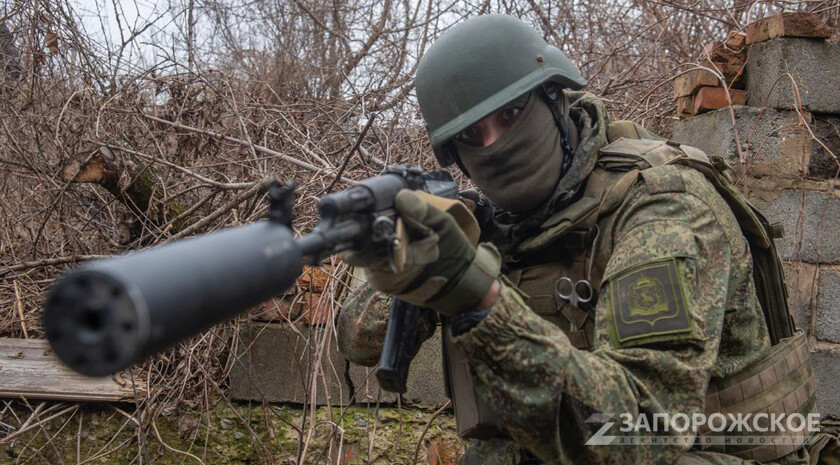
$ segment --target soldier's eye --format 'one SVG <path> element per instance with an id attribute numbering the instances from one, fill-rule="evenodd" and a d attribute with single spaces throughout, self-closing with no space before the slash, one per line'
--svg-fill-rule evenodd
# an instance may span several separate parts
<path id="1" fill-rule="evenodd" d="M 499 113 L 499 119 L 502 124 L 508 126 L 512 125 L 517 118 L 521 112 L 521 108 L 511 107 L 503 109 Z"/>
<path id="2" fill-rule="evenodd" d="M 482 138 L 480 129 L 476 124 L 465 129 L 456 135 L 455 138 L 462 142 L 472 145 L 482 145 Z"/>

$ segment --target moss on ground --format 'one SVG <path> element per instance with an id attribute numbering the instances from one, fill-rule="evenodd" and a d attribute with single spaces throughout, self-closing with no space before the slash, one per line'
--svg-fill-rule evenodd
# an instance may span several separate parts
<path id="1" fill-rule="evenodd" d="M 159 416 L 140 432 L 134 419 L 108 405 L 83 405 L 75 414 L 62 416 L 0 445 L 0 464 L 51 464 L 64 463 L 107 464 L 150 463 L 164 465 L 199 463 L 222 465 L 259 464 L 296 464 L 302 454 L 305 464 L 386 464 L 395 462 L 410 464 L 424 428 L 434 414 L 431 410 L 364 407 L 338 408 L 318 408 L 315 412 L 315 422 L 311 421 L 312 410 L 304 412 L 300 406 L 262 406 L 220 403 L 208 412 L 180 409 Z M 458 442 L 453 416 L 444 414 L 433 420 L 421 444 L 418 463 L 426 463 L 427 443 L 433 439 L 446 444 L 448 448 L 462 449 L 463 445 Z M 0 424 L 16 426 L 27 416 L 28 410 L 19 406 L 0 419 Z M 6 429 L 0 439 L 15 431 Z M 305 412 L 307 420 L 301 431 Z"/>

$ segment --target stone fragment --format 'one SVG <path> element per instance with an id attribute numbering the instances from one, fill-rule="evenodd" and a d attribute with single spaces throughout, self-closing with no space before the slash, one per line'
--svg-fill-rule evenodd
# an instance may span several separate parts
<path id="1" fill-rule="evenodd" d="M 840 199 L 830 191 L 821 191 L 784 189 L 768 203 L 754 202 L 766 217 L 770 223 L 781 223 L 785 232 L 785 237 L 776 240 L 778 251 L 783 260 L 828 264 L 840 264 L 840 237 L 837 233 L 837 226 L 840 222 Z"/>
<path id="2" fill-rule="evenodd" d="M 718 78 L 712 73 L 703 69 L 696 69 L 690 71 L 675 78 L 674 83 L 674 99 L 695 94 L 699 88 L 706 86 L 717 86 L 720 84 Z"/>
<path id="3" fill-rule="evenodd" d="M 797 95 L 804 109 L 814 113 L 840 114 L 840 42 L 830 42 L 793 38 L 785 38 L 757 44 L 751 47 L 746 64 L 746 73 L 745 86 L 748 91 L 747 104 L 751 106 L 781 109 L 797 109 Z M 791 82 L 795 83 L 798 94 L 794 89 Z"/>
<path id="4" fill-rule="evenodd" d="M 746 32 L 746 44 L 750 45 L 781 37 L 820 38 L 825 39 L 831 37 L 831 30 L 817 14 L 805 12 L 788 12 L 766 17 L 747 25 Z"/>
<path id="5" fill-rule="evenodd" d="M 726 90 L 722 87 L 702 87 L 694 98 L 694 105 L 691 114 L 696 115 L 710 111 L 728 107 L 730 102 L 727 99 Z M 734 89 L 729 89 L 729 94 L 733 105 L 743 105 L 746 99 L 746 95 L 745 91 Z"/>
<path id="6" fill-rule="evenodd" d="M 790 112 L 736 105 L 732 110 L 735 115 L 734 128 L 730 109 L 721 109 L 676 122 L 673 127 L 672 140 L 699 148 L 711 156 L 722 156 L 735 169 L 738 176 L 744 173 L 754 177 L 774 176 L 772 177 L 799 179 L 808 170 L 813 146 L 810 134 L 796 112 Z M 736 133 L 742 149 L 746 152 L 742 165 L 736 142 Z M 804 113 L 803 117 L 810 118 L 809 113 Z"/>

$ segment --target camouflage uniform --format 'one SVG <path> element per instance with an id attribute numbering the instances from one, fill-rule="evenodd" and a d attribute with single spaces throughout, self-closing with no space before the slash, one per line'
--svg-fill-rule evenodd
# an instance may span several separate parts
<path id="1" fill-rule="evenodd" d="M 594 244 L 582 251 L 544 248 L 542 264 L 517 269 L 504 283 L 501 295 L 487 317 L 469 331 L 453 339 L 468 355 L 477 391 L 502 418 L 510 438 L 546 463 L 740 464 L 749 462 L 729 455 L 691 451 L 690 441 L 678 445 L 622 446 L 583 446 L 601 425 L 585 422 L 594 413 L 645 415 L 660 413 L 703 413 L 709 378 L 730 376 L 763 357 L 771 345 L 755 290 L 749 246 L 730 208 L 702 174 L 685 166 L 667 165 L 644 171 L 616 209 L 598 219 L 599 234 Z M 384 298 L 363 285 L 350 297 L 339 315 L 339 341 L 341 350 L 350 360 L 367 366 L 378 362 L 388 311 Z M 556 315 L 563 310 L 550 285 L 563 276 L 589 279 L 600 292 L 590 325 L 592 351 L 577 350 L 563 331 L 571 326 Z M 461 463 L 509 463 L 517 463 L 523 456 L 504 441 L 494 440 L 469 448 Z M 779 460 L 782 464 L 809 463 L 805 449 Z M 588 112 L 598 118 L 596 126 L 607 127 L 608 121 L 604 112 Z M 516 265 L 515 248 L 506 251 L 507 265 Z M 420 337 L 427 338 L 434 327 L 425 323 Z M 649 303 L 653 288 L 653 306 L 645 310 L 645 298 Z M 591 147 L 597 153 L 605 141 Z M 695 433 L 688 431 L 684 439 L 691 440 Z"/>

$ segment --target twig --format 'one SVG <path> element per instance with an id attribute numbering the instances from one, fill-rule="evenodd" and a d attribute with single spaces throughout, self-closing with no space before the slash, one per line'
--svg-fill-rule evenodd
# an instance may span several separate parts
<path id="1" fill-rule="evenodd" d="M 13 280 L 13 284 L 16 302 L 16 307 L 18 311 L 20 319 L 21 328 L 25 339 L 29 339 L 28 330 L 27 330 L 23 304 L 20 294 L 20 292 L 17 280 Z"/>
<path id="2" fill-rule="evenodd" d="M 225 204 L 205 217 L 171 237 L 171 240 L 179 239 L 190 235 L 212 222 L 238 205 L 256 195 L 266 189 L 271 179 L 267 178 L 253 183 L 250 188 L 242 192 Z"/>
<path id="3" fill-rule="evenodd" d="M 328 187 L 321 193 L 324 194 L 329 193 L 335 185 L 339 179 L 342 179 L 342 175 L 353 155 L 358 151 L 365 136 L 371 127 L 377 114 L 371 114 L 366 124 L 354 145 L 343 161 L 335 177 Z"/>
<path id="4" fill-rule="evenodd" d="M 140 113 L 144 117 L 160 123 L 169 125 L 176 128 L 207 135 L 213 137 L 220 138 L 224 140 L 242 145 L 248 147 L 252 146 L 247 141 L 241 139 L 186 125 L 179 123 L 166 120 L 148 114 Z M 253 147 L 255 151 L 280 158 L 299 167 L 315 172 L 321 172 L 324 170 L 311 164 L 256 144 Z M 340 178 L 344 181 L 353 183 L 353 180 L 346 178 Z"/>
<path id="5" fill-rule="evenodd" d="M 0 278 L 10 273 L 44 266 L 52 266 L 81 261 L 85 261 L 106 258 L 108 255 L 79 255 L 75 256 L 72 256 L 56 258 L 52 258 L 26 262 L 11 266 L 0 272 Z"/>
<path id="6" fill-rule="evenodd" d="M 420 448 L 424 438 L 431 425 L 435 419 L 439 416 L 447 409 L 451 406 L 451 400 L 447 400 L 447 402 L 440 408 L 432 414 L 421 433 L 417 443 L 413 458 L 412 465 L 416 465 L 418 458 Z"/>

